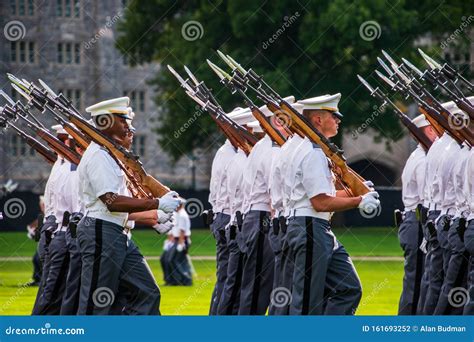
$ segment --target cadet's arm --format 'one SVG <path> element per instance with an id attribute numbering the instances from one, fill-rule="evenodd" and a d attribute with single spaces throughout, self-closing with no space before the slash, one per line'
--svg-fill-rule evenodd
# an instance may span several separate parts
<path id="1" fill-rule="evenodd" d="M 106 205 L 108 210 L 112 212 L 123 212 L 132 213 L 145 211 L 154 209 L 158 209 L 159 199 L 139 199 L 121 195 L 109 192 L 99 197 L 102 202 Z"/>
<path id="2" fill-rule="evenodd" d="M 360 204 L 361 198 L 360 196 L 356 197 L 340 197 L 332 196 L 325 194 L 319 194 L 309 199 L 314 209 L 319 212 L 329 212 L 342 211 L 355 208 Z"/>
<path id="3" fill-rule="evenodd" d="M 153 226 L 157 224 L 158 214 L 157 210 L 150 210 L 148 211 L 131 213 L 128 217 L 128 219 L 136 222 L 136 224 L 144 225 L 149 226 Z"/>

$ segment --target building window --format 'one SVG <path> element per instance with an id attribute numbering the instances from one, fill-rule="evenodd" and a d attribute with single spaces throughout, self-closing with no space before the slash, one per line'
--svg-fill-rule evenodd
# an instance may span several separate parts
<path id="1" fill-rule="evenodd" d="M 146 136 L 144 135 L 135 135 L 133 139 L 132 148 L 133 152 L 141 157 L 144 157 L 146 152 L 145 143 L 146 145 Z"/>
<path id="2" fill-rule="evenodd" d="M 81 64 L 81 48 L 79 43 L 57 43 L 57 63 L 62 64 Z"/>
<path id="3" fill-rule="evenodd" d="M 146 96 L 145 91 L 137 91 L 133 90 L 135 91 L 125 91 L 123 92 L 123 96 L 128 96 L 130 99 L 130 106 L 132 107 L 133 111 L 141 112 L 145 112 L 146 108 Z"/>
<path id="4" fill-rule="evenodd" d="M 80 18 L 81 16 L 81 1 L 79 0 L 56 0 L 56 10 L 55 12 L 57 17 L 70 18 Z"/>
<path id="5" fill-rule="evenodd" d="M 35 43 L 33 42 L 19 41 L 10 42 L 10 58 L 11 62 L 16 63 L 24 63 L 35 64 Z"/>
<path id="6" fill-rule="evenodd" d="M 82 91 L 79 89 L 60 89 L 59 92 L 63 94 L 72 104 L 78 111 L 81 111 L 83 107 L 82 104 Z"/>
<path id="7" fill-rule="evenodd" d="M 17 16 L 34 16 L 35 12 L 34 0 L 10 0 L 10 6 L 11 14 Z"/>
<path id="8" fill-rule="evenodd" d="M 35 154 L 35 150 L 27 144 L 25 140 L 21 138 L 17 135 L 12 135 L 11 138 L 11 145 L 10 147 L 11 155 L 15 157 L 24 156 L 34 156 Z"/>

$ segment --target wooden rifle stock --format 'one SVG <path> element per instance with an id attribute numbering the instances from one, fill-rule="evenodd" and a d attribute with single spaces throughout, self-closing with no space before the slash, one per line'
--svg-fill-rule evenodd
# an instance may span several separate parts
<path id="1" fill-rule="evenodd" d="M 30 147 L 31 147 L 41 155 L 43 156 L 48 163 L 53 164 L 57 159 L 57 155 L 40 142 L 31 136 L 21 130 L 15 126 L 11 124 L 8 125 L 13 128 L 21 138 L 25 140 Z"/>
<path id="2" fill-rule="evenodd" d="M 280 146 L 281 146 L 285 143 L 286 139 L 286 137 L 277 129 L 274 126 L 266 116 L 261 112 L 259 108 L 255 106 L 251 106 L 250 109 L 253 115 L 257 120 L 265 133 L 276 143 Z"/>

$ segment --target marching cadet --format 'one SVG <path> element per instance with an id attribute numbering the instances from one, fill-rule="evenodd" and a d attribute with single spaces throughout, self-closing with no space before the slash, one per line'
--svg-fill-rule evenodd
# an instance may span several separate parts
<path id="1" fill-rule="evenodd" d="M 269 233 L 269 237 L 270 243 L 275 254 L 273 287 L 268 314 L 271 315 L 283 315 L 288 314 L 289 300 L 284 296 L 282 291 L 286 291 L 291 294 L 292 270 L 292 262 L 288 263 L 288 245 L 286 239 L 286 222 L 287 218 L 285 212 L 286 199 L 283 172 L 282 168 L 284 161 L 290 158 L 291 146 L 296 142 L 303 140 L 297 134 L 294 136 L 290 136 L 280 148 L 276 150 L 273 159 L 270 173 L 269 186 L 272 204 L 272 208 L 274 211 L 272 222 L 272 228 Z M 292 103 L 292 107 L 301 114 L 304 106 L 302 104 Z M 294 102 L 294 96 L 291 101 Z"/>
<path id="2" fill-rule="evenodd" d="M 67 273 L 69 265 L 69 255 L 65 236 L 70 217 L 72 197 L 76 197 L 67 185 L 73 166 L 67 159 L 61 159 L 61 163 L 55 173 L 54 183 L 49 185 L 55 188 L 53 190 L 47 186 L 47 192 L 48 196 L 53 196 L 48 201 L 48 206 L 54 207 L 55 229 L 47 233 L 50 237 L 47 257 L 46 266 L 43 270 L 43 277 L 44 283 L 35 303 L 33 311 L 33 315 L 59 315 L 63 296 L 65 290 Z M 55 125 L 51 128 L 56 131 L 57 137 L 68 146 L 72 146 L 72 140 L 61 125 Z M 45 209 L 48 211 L 52 209 Z"/>
<path id="3" fill-rule="evenodd" d="M 436 307 L 446 272 L 451 252 L 448 246 L 448 233 L 451 217 L 454 212 L 455 196 L 455 189 L 449 186 L 453 182 L 448 182 L 452 176 L 452 169 L 456 157 L 460 149 L 460 145 L 449 135 L 446 132 L 439 140 L 437 147 L 439 152 L 436 156 L 428 154 L 427 160 L 428 174 L 432 173 L 430 179 L 431 204 L 430 209 L 439 210 L 438 216 L 434 222 L 435 226 L 434 230 L 428 228 L 430 235 L 428 242 L 428 251 L 427 256 L 430 255 L 430 262 L 428 272 L 428 283 L 425 300 L 422 313 L 426 315 L 432 315 Z M 453 102 L 443 103 L 443 106 L 454 115 L 458 110 Z"/>
<path id="4" fill-rule="evenodd" d="M 244 254 L 245 250 L 241 232 L 242 226 L 242 207 L 244 194 L 243 191 L 243 173 L 247 164 L 247 157 L 244 151 L 239 148 L 230 161 L 227 170 L 227 187 L 229 194 L 230 219 L 228 224 L 225 228 L 225 235 L 228 252 L 227 272 L 217 310 L 217 315 L 237 315 L 239 310 L 241 285 Z M 248 123 L 254 118 L 249 109 L 237 109 L 228 114 L 235 122 L 248 128 Z"/>
<path id="5" fill-rule="evenodd" d="M 421 221 L 417 217 L 417 208 L 423 204 L 426 168 L 426 152 L 419 143 L 417 148 L 412 152 L 405 165 L 402 175 L 402 198 L 404 206 L 404 217 L 403 221 L 400 225 L 398 233 L 400 244 L 404 252 L 405 261 L 404 266 L 403 288 L 399 303 L 398 315 L 415 315 L 417 308 L 420 288 L 421 278 L 423 274 L 423 268 L 424 254 L 420 248 L 423 238 L 423 233 L 421 225 Z M 426 119 L 422 113 L 411 121 L 433 142 L 437 137 L 437 133 Z"/>
<path id="6" fill-rule="evenodd" d="M 247 159 L 247 166 L 243 174 L 243 184 L 244 200 L 242 206 L 242 210 L 245 214 L 242 226 L 242 236 L 245 246 L 245 254 L 243 268 L 239 309 L 239 315 L 265 315 L 269 304 L 272 287 L 274 264 L 274 255 L 270 247 L 268 236 L 271 218 L 271 202 L 269 190 L 269 183 L 270 169 L 274 152 L 277 147 L 266 133 L 253 148 Z"/>
<path id="7" fill-rule="evenodd" d="M 79 192 L 86 211 L 77 228 L 77 235 L 82 259 L 81 280 L 78 314 L 85 315 L 110 314 L 115 297 L 121 297 L 123 287 L 133 294 L 133 300 L 128 303 L 127 312 L 131 314 L 159 314 L 160 292 L 148 265 L 137 246 L 130 242 L 124 229 L 131 213 L 160 209 L 168 213 L 173 212 L 179 204 L 176 192 L 169 192 L 159 199 L 139 199 L 130 197 L 124 172 L 106 150 L 92 141 L 83 155 L 78 168 L 79 182 Z M 122 144 L 130 129 L 127 120 L 131 120 L 128 96 L 101 102 L 87 108 L 86 111 L 90 112 L 97 128 L 106 136 Z M 156 228 L 162 234 L 168 230 Z"/>
<path id="8" fill-rule="evenodd" d="M 342 190 L 336 191 L 333 175 L 328 160 L 320 147 L 305 138 L 296 151 L 286 177 L 292 181 L 288 206 L 290 210 L 287 238 L 294 263 L 293 285 L 291 295 L 290 315 L 349 315 L 354 314 L 361 298 L 361 284 L 354 266 L 347 252 L 336 238 L 330 227 L 330 220 L 333 212 L 356 208 L 371 212 L 380 204 L 377 192 L 372 191 L 362 196 L 350 197 Z M 327 138 L 336 136 L 342 116 L 337 109 L 341 94 L 322 96 L 300 101 L 304 105 L 303 114 L 307 120 Z"/>
<path id="9" fill-rule="evenodd" d="M 209 315 L 216 315 L 218 307 L 226 279 L 229 253 L 225 235 L 225 228 L 228 224 L 230 220 L 230 209 L 229 211 L 230 202 L 227 185 L 227 167 L 234 156 L 237 152 L 235 148 L 227 138 L 224 145 L 219 148 L 212 163 L 210 186 L 209 203 L 211 204 L 214 217 L 210 227 L 216 241 L 216 283 L 211 297 L 211 301 Z M 241 110 L 241 108 L 235 108 L 233 111 Z"/>

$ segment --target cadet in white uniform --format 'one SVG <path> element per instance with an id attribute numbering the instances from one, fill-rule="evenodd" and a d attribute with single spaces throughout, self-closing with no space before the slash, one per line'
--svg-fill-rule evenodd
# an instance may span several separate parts
<path id="1" fill-rule="evenodd" d="M 227 175 L 228 165 L 237 152 L 236 148 L 231 144 L 229 140 L 226 140 L 223 146 L 220 147 L 216 153 L 212 165 L 210 184 L 209 202 L 212 206 L 214 217 L 213 221 L 210 226 L 212 232 L 216 241 L 216 283 L 212 294 L 209 313 L 211 315 L 216 315 L 218 306 L 220 301 L 227 275 L 227 270 L 229 254 L 225 234 L 225 228 L 228 224 L 230 220 L 230 202 L 227 184 Z M 241 108 L 236 108 L 232 112 L 239 110 Z"/>
<path id="2" fill-rule="evenodd" d="M 243 184 L 244 200 L 242 209 L 245 214 L 242 229 L 242 237 L 245 242 L 245 252 L 242 279 L 239 315 L 265 315 L 269 304 L 272 288 L 274 265 L 274 255 L 269 245 L 268 234 L 271 224 L 271 202 L 269 190 L 269 180 L 273 154 L 276 147 L 269 136 L 265 135 L 253 148 L 248 157 L 247 167 L 244 171 L 243 178 Z"/>
<path id="3" fill-rule="evenodd" d="M 54 212 L 55 221 L 54 230 L 49 231 L 47 235 L 51 234 L 50 241 L 48 245 L 48 255 L 45 268 L 42 276 L 44 281 L 38 294 L 33 311 L 33 315 L 58 315 L 60 312 L 62 301 L 66 286 L 66 278 L 69 265 L 69 254 L 65 236 L 70 215 L 72 208 L 72 200 L 75 196 L 71 191 L 72 189 L 68 186 L 72 168 L 76 167 L 67 160 L 63 158 L 55 171 L 54 179 L 48 185 L 46 191 L 48 196 L 47 205 L 48 216 L 51 219 L 50 211 Z M 56 131 L 57 137 L 67 145 L 70 145 L 72 140 L 61 125 L 55 125 L 51 128 Z"/>
<path id="4" fill-rule="evenodd" d="M 420 248 L 423 238 L 423 233 L 421 221 L 417 216 L 417 211 L 424 202 L 424 193 L 426 170 L 426 152 L 419 143 L 417 148 L 412 152 L 405 165 L 402 175 L 402 198 L 404 206 L 404 217 L 403 221 L 400 225 L 398 233 L 400 244 L 404 252 L 405 261 L 404 266 L 403 288 L 399 303 L 398 315 L 415 315 L 417 308 L 423 271 L 424 253 Z M 438 136 L 423 114 L 421 114 L 411 121 L 433 142 Z"/>
<path id="5" fill-rule="evenodd" d="M 451 218 L 454 213 L 455 191 L 452 185 L 449 181 L 452 177 L 452 169 L 456 156 L 460 149 L 460 145 L 449 135 L 445 133 L 440 139 L 441 146 L 438 154 L 431 157 L 432 163 L 428 162 L 428 167 L 434 166 L 436 170 L 428 170 L 428 173 L 434 172 L 431 177 L 431 208 L 435 207 L 436 213 L 439 209 L 439 214 L 435 221 L 435 231 L 431 231 L 430 241 L 428 239 L 428 251 L 427 256 L 430 255 L 430 264 L 428 276 L 428 285 L 422 313 L 426 315 L 432 315 L 436 307 L 451 253 L 448 244 L 448 231 Z M 449 111 L 454 113 L 457 108 L 453 102 L 449 102 L 442 105 Z"/>
<path id="6" fill-rule="evenodd" d="M 239 148 L 229 163 L 227 170 L 227 187 L 229 195 L 230 215 L 230 220 L 228 224 L 225 228 L 225 235 L 228 253 L 227 272 L 226 277 L 217 310 L 217 315 L 237 315 L 239 309 L 243 262 L 245 248 L 243 242 L 241 230 L 242 228 L 242 207 L 244 195 L 243 190 L 243 173 L 247 165 L 247 155 Z M 253 118 L 251 111 L 236 110 L 228 114 L 236 123 L 242 125 L 247 125 Z M 234 117 L 238 114 L 238 118 Z"/>
<path id="7" fill-rule="evenodd" d="M 119 289 L 126 287 L 133 296 L 133 302 L 129 303 L 128 314 L 159 314 L 160 291 L 146 262 L 136 246 L 129 243 L 124 228 L 127 224 L 129 213 L 160 209 L 166 212 L 173 212 L 179 204 L 176 192 L 170 192 L 159 199 L 136 199 L 129 196 L 124 172 L 106 150 L 92 141 L 84 153 L 78 168 L 80 194 L 85 207 L 85 215 L 79 223 L 77 233 L 82 258 L 81 287 L 78 314 L 83 315 L 109 314 Z M 94 119 L 96 126 L 105 135 L 121 143 L 129 132 L 128 120 L 132 119 L 127 115 L 132 111 L 128 106 L 130 100 L 126 97 L 101 102 L 86 109 Z"/>
<path id="8" fill-rule="evenodd" d="M 469 155 L 469 159 L 467 163 L 465 177 L 466 185 L 468 192 L 468 199 L 469 212 L 467 218 L 467 227 L 463 236 L 466 250 L 470 255 L 469 259 L 468 274 L 468 288 L 469 296 L 463 312 L 464 315 L 474 315 L 474 149 L 471 148 Z"/>
<path id="9" fill-rule="evenodd" d="M 379 205 L 378 192 L 370 192 L 363 196 L 349 197 L 342 191 L 336 192 L 333 173 L 330 168 L 327 158 L 319 146 L 311 143 L 306 137 L 295 152 L 295 156 L 287 176 L 292 182 L 288 206 L 290 210 L 287 237 L 290 249 L 295 266 L 293 275 L 292 300 L 290 307 L 290 315 L 350 315 L 355 313 L 361 297 L 361 285 L 356 271 L 349 256 L 331 230 L 330 223 L 332 212 L 356 208 L 371 211 Z M 327 95 L 301 101 L 304 106 L 303 116 L 328 139 L 336 135 L 341 117 L 337 107 L 341 94 Z"/>

